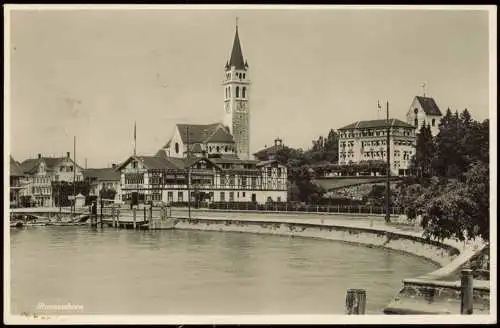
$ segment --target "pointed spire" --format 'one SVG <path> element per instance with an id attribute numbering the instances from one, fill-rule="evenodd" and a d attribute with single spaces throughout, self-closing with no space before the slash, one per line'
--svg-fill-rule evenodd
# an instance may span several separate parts
<path id="1" fill-rule="evenodd" d="M 245 69 L 245 62 L 243 58 L 240 41 L 238 31 L 238 23 L 236 19 L 236 30 L 233 45 L 232 51 L 229 63 L 229 67 L 235 66 L 236 69 Z"/>

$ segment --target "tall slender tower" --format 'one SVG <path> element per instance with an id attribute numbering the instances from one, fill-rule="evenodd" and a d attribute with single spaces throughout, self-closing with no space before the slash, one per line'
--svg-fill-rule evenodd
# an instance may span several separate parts
<path id="1" fill-rule="evenodd" d="M 233 136 L 236 146 L 237 154 L 240 159 L 250 159 L 250 149 L 249 145 L 250 137 L 249 100 L 250 82 L 248 74 L 248 64 L 243 58 L 238 31 L 238 25 L 236 22 L 236 29 L 231 56 L 229 62 L 226 62 L 225 69 L 225 76 L 222 84 L 224 89 L 224 108 L 225 112 L 224 119 L 224 124 L 229 128 L 230 132 Z"/>

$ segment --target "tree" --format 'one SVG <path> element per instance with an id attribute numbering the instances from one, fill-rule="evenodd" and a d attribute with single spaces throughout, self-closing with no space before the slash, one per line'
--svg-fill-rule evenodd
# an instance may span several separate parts
<path id="1" fill-rule="evenodd" d="M 423 124 L 421 128 L 417 137 L 416 144 L 416 153 L 412 159 L 411 166 L 411 170 L 418 172 L 422 176 L 428 177 L 432 175 L 432 162 L 435 155 L 435 146 L 431 132 L 430 125 Z"/>
<path id="2" fill-rule="evenodd" d="M 448 238 L 453 238 L 462 241 L 479 237 L 486 241 L 489 241 L 489 170 L 487 165 L 480 162 L 475 162 L 464 175 L 464 181 L 435 178 L 428 189 L 416 200 L 418 211 L 422 216 L 422 225 L 424 228 L 424 235 L 428 238 L 432 238 L 440 240 Z"/>

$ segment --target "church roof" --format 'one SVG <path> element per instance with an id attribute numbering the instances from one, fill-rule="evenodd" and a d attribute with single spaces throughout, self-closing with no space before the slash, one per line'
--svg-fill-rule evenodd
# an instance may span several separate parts
<path id="1" fill-rule="evenodd" d="M 234 39 L 233 46 L 229 63 L 229 68 L 233 66 L 237 69 L 245 69 L 246 64 L 243 57 L 238 31 L 238 27 L 236 27 L 236 30 Z"/>
<path id="2" fill-rule="evenodd" d="M 357 121 L 355 122 L 340 128 L 338 130 L 360 129 L 377 128 L 384 128 L 386 125 L 386 120 L 384 119 L 379 119 L 381 120 L 377 120 Z M 398 119 L 391 119 L 390 118 L 389 123 L 391 127 L 397 127 L 414 128 L 414 126 L 402 121 Z"/>
<path id="3" fill-rule="evenodd" d="M 183 143 L 188 144 L 215 142 L 228 143 L 234 143 L 233 137 L 225 127 L 220 123 L 214 123 L 212 124 L 203 125 L 199 124 L 177 124 L 178 129 Z"/>
<path id="4" fill-rule="evenodd" d="M 419 102 L 422 108 L 427 115 L 433 115 L 442 116 L 442 114 L 434 99 L 429 97 L 417 96 L 416 97 L 416 98 Z"/>

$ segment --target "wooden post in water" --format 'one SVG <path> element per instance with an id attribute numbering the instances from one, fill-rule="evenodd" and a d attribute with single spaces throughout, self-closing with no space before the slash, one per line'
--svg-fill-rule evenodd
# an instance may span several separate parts
<path id="1" fill-rule="evenodd" d="M 100 215 L 100 223 L 102 229 L 103 227 L 103 205 L 104 203 L 102 199 L 101 198 Z"/>
<path id="2" fill-rule="evenodd" d="M 461 270 L 461 314 L 469 315 L 473 313 L 473 279 L 472 270 L 468 269 Z"/>
<path id="3" fill-rule="evenodd" d="M 366 302 L 366 291 L 362 289 L 348 289 L 346 297 L 346 314 L 352 315 L 356 315 L 365 314 Z"/>
<path id="4" fill-rule="evenodd" d="M 135 207 L 133 207 L 133 228 L 136 229 L 136 214 L 137 214 L 136 212 L 137 208 Z"/>

